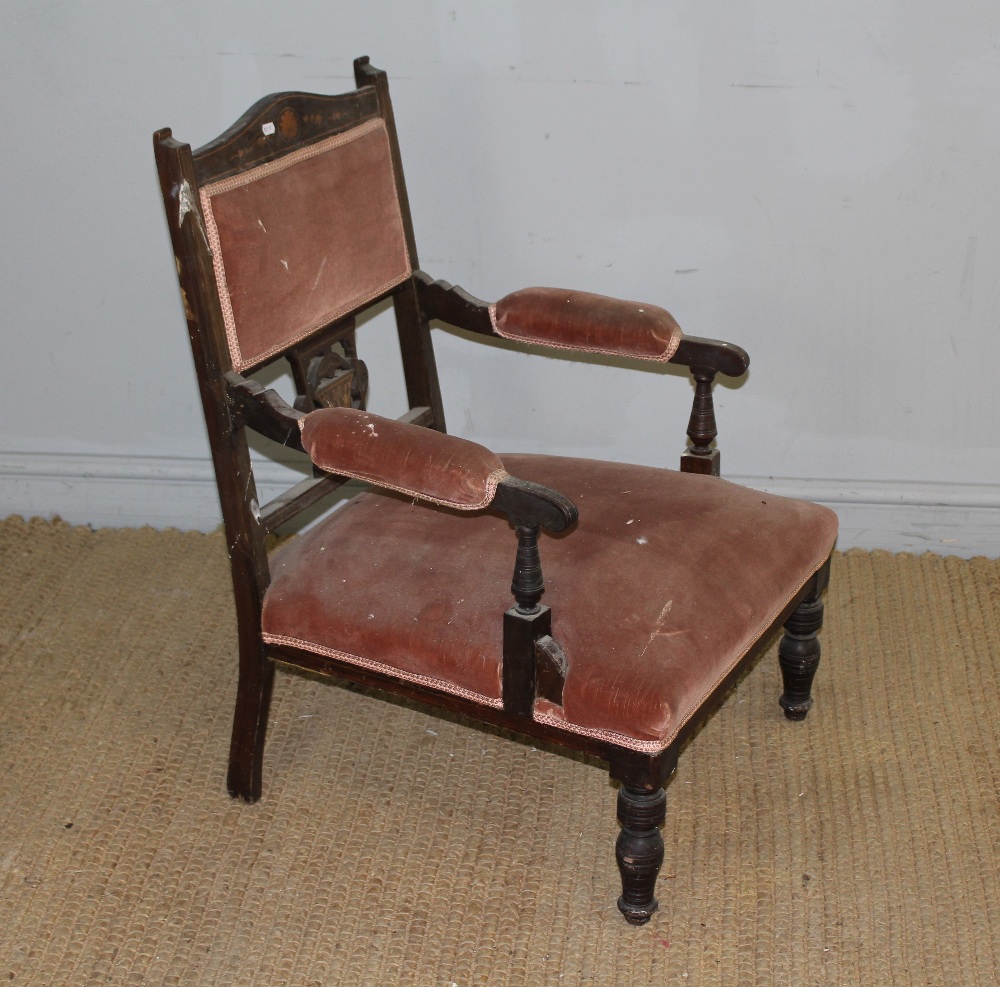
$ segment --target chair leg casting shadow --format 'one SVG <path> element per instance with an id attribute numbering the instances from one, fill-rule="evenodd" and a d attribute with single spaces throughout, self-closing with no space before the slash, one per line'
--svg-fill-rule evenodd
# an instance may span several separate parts
<path id="1" fill-rule="evenodd" d="M 817 638 L 837 519 L 827 509 L 742 488 L 720 478 L 712 390 L 715 375 L 742 376 L 749 358 L 732 344 L 684 335 L 669 313 L 656 306 L 555 288 L 525 288 L 490 304 L 422 272 L 418 263 L 386 77 L 364 58 L 355 61 L 356 91 L 334 97 L 292 92 L 267 95 L 215 140 L 194 151 L 162 129 L 153 137 L 157 164 L 220 494 L 239 621 L 239 680 L 228 776 L 229 793 L 248 802 L 260 798 L 264 739 L 276 662 L 343 677 L 605 759 L 617 781 L 622 914 L 633 924 L 646 923 L 657 906 L 654 888 L 663 857 L 664 785 L 674 770 L 679 748 L 777 627 L 786 627 L 779 653 L 785 688 L 780 703 L 789 719 L 805 718 L 820 652 Z M 541 455 L 497 455 L 475 443 L 447 435 L 430 334 L 434 319 L 498 340 L 689 367 L 696 385 L 681 471 Z M 367 370 L 359 356 L 355 317 L 383 299 L 391 299 L 397 323 L 410 411 L 395 421 L 366 412 Z M 259 505 L 248 446 L 248 428 L 308 456 L 313 475 L 266 505 Z M 265 537 L 350 479 L 366 481 L 371 487 L 268 558 Z M 291 405 L 252 376 L 277 360 L 287 361 L 298 394 Z"/>

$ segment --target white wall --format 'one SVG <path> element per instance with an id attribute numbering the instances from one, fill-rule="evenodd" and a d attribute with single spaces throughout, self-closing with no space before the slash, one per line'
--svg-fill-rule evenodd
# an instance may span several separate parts
<path id="1" fill-rule="evenodd" d="M 352 87 L 351 59 L 362 53 L 389 71 L 422 267 L 489 299 L 530 283 L 576 287 L 663 304 L 690 333 L 731 339 L 749 349 L 753 369 L 740 386 L 716 388 L 725 474 L 834 504 L 843 520 L 842 544 L 1000 555 L 1000 453 L 996 439 L 1000 238 L 1000 11 L 994 0 L 680 2 L 573 0 L 345 2 L 7 2 L 0 43 L 6 90 L 0 111 L 3 263 L 0 267 L 0 513 L 59 514 L 76 522 L 211 527 L 218 521 L 203 430 L 152 159 L 150 133 L 162 125 L 196 146 L 221 131 L 261 94 L 285 88 L 337 93 Z M 435 331 L 450 430 L 502 450 L 516 447 L 672 465 L 681 447 L 691 389 L 682 376 L 509 352 Z M 403 390 L 387 327 L 376 321 L 360 344 L 377 366 L 372 410 L 398 414 Z"/>

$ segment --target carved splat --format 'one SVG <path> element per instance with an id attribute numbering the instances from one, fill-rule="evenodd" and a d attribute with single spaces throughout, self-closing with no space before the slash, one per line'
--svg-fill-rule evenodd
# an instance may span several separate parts
<path id="1" fill-rule="evenodd" d="M 320 407 L 340 407 L 365 409 L 368 390 L 368 369 L 357 353 L 354 319 L 350 319 L 333 326 L 317 339 L 290 352 L 289 359 L 298 392 L 294 407 L 306 413 Z"/>

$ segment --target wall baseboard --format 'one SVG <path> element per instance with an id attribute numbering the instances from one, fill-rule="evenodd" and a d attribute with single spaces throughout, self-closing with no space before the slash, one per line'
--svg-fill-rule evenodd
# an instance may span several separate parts
<path id="1" fill-rule="evenodd" d="M 218 526 L 221 521 L 211 461 L 198 458 L 0 452 L 0 515 L 59 516 L 70 523 L 104 527 L 169 527 L 208 531 Z M 880 548 L 895 552 L 933 552 L 952 555 L 1000 557 L 1000 485 L 753 477 L 732 477 L 735 481 L 777 495 L 798 497 L 831 506 L 842 523 L 838 548 Z M 263 503 L 303 476 L 289 467 L 267 461 L 256 468 L 258 496 Z"/>
<path id="2" fill-rule="evenodd" d="M 970 558 L 976 556 L 1000 557 L 1000 485 L 922 482 L 918 481 L 875 481 L 757 477 L 731 477 L 734 481 L 777 495 L 800 498 L 823 504 L 835 510 L 840 520 L 839 548 L 885 549 L 892 552 L 933 553 Z"/>
<path id="3" fill-rule="evenodd" d="M 139 527 L 147 525 L 160 529 L 171 527 L 186 530 L 211 531 L 222 523 L 212 461 L 206 458 L 160 457 L 43 453 L 0 453 L 0 515 L 59 517 L 70 523 L 97 527 Z M 263 503 L 304 477 L 301 473 L 269 461 L 254 465 L 259 498 Z"/>

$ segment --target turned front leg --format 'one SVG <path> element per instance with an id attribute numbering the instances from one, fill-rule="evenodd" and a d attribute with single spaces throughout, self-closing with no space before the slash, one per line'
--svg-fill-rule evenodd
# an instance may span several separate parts
<path id="1" fill-rule="evenodd" d="M 656 880 L 664 857 L 664 845 L 659 828 L 665 819 L 666 797 L 664 788 L 648 791 L 623 786 L 618 793 L 618 818 L 622 829 L 616 844 L 616 857 L 622 880 L 622 894 L 618 901 L 618 907 L 628 922 L 635 925 L 645 924 L 659 906 L 654 893 Z"/>
<path id="2" fill-rule="evenodd" d="M 814 677 L 819 664 L 821 651 L 817 635 L 823 624 L 823 604 L 817 594 L 815 598 L 805 600 L 794 612 L 785 625 L 785 633 L 779 645 L 779 662 L 783 679 L 784 691 L 779 700 L 787 718 L 794 721 L 804 720 L 813 703 L 811 690 Z"/>

